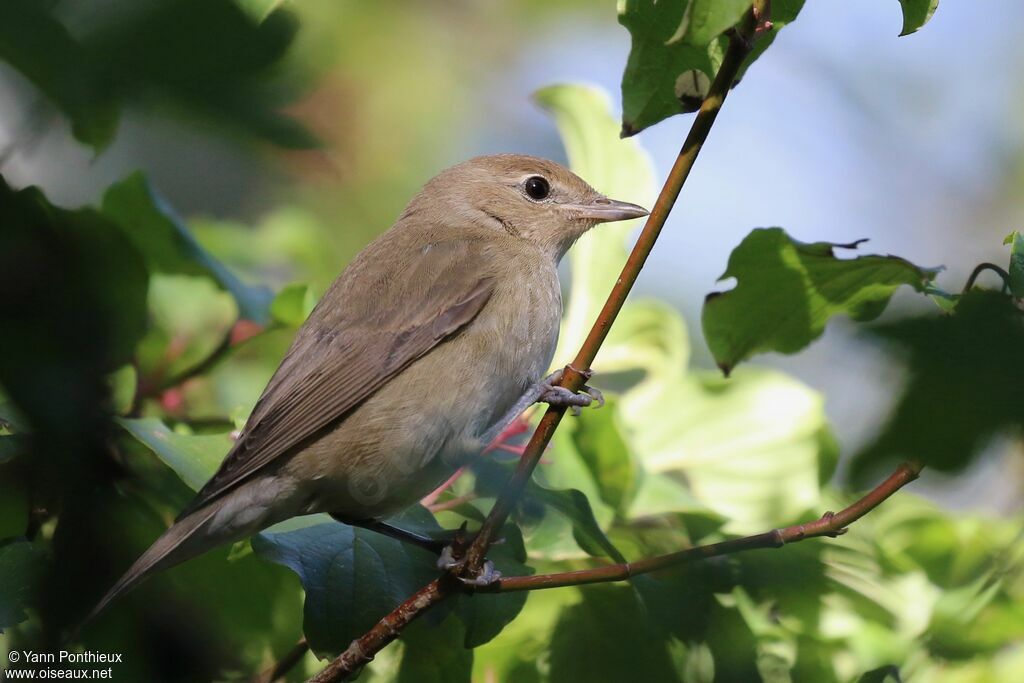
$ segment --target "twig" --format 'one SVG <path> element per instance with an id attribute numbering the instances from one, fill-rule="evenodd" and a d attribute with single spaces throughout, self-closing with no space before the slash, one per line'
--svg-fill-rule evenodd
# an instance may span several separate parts
<path id="1" fill-rule="evenodd" d="M 634 576 L 724 555 L 756 549 L 775 548 L 811 538 L 826 536 L 834 537 L 845 533 L 848 526 L 861 518 L 906 485 L 917 479 L 922 466 L 917 463 L 903 463 L 890 476 L 865 496 L 838 513 L 827 512 L 814 522 L 777 529 L 759 534 L 692 548 L 635 562 L 610 565 L 589 569 L 543 575 L 504 577 L 495 583 L 474 589 L 477 592 L 486 593 L 534 590 L 626 580 Z"/>
<path id="2" fill-rule="evenodd" d="M 701 106 L 657 200 L 636 243 L 592 329 L 572 364 L 566 367 L 559 384 L 573 391 L 579 391 L 589 376 L 589 368 L 627 297 L 654 245 L 745 59 L 751 51 L 757 27 L 768 19 L 768 0 L 754 0 L 752 10 L 746 14 L 737 31 L 730 33 L 730 43 L 717 74 Z M 377 652 L 397 638 L 402 629 L 424 612 L 450 595 L 461 590 L 452 576 L 445 575 L 425 586 L 382 619 L 312 679 L 310 683 L 331 683 L 347 678 L 371 661 Z M 515 471 L 499 496 L 466 554 L 462 572 L 468 575 L 477 572 L 483 564 L 486 553 L 505 521 L 531 475 L 565 412 L 565 407 L 548 407 L 531 438 Z"/>
<path id="3" fill-rule="evenodd" d="M 1009 289 L 1010 275 L 1006 270 L 993 263 L 984 262 L 977 265 L 970 274 L 962 291 L 962 295 L 966 295 L 973 287 L 980 274 L 986 270 L 990 270 L 999 275 L 1003 283 L 1002 291 L 1005 293 Z"/>
<path id="4" fill-rule="evenodd" d="M 300 662 L 309 650 L 308 641 L 303 637 L 272 667 L 251 679 L 250 683 L 273 683 L 278 680 L 283 678 L 292 668 Z"/>

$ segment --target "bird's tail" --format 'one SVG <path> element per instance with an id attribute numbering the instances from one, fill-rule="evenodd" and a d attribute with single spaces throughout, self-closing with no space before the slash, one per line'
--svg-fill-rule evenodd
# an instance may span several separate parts
<path id="1" fill-rule="evenodd" d="M 192 513 L 175 523 L 149 547 L 103 597 L 81 624 L 79 628 L 99 615 L 115 600 L 135 587 L 151 574 L 177 564 L 200 554 L 225 541 L 212 534 L 203 532 L 220 507 L 216 502 Z"/>

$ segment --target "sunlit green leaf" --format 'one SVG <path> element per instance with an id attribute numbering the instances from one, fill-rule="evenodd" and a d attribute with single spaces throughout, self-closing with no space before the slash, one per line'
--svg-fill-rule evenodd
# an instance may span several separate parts
<path id="1" fill-rule="evenodd" d="M 903 27 L 900 35 L 905 36 L 917 31 L 929 21 L 936 10 L 940 0 L 899 0 L 903 14 Z"/>
<path id="2" fill-rule="evenodd" d="M 232 441 L 228 434 L 205 435 L 180 434 L 170 430 L 163 422 L 156 418 L 142 418 L 140 419 L 120 419 L 120 424 L 133 436 L 148 447 L 184 481 L 192 490 L 199 490 L 212 476 L 231 447 Z"/>
<path id="3" fill-rule="evenodd" d="M 304 322 L 313 309 L 316 303 L 316 298 L 308 284 L 292 284 L 286 286 L 279 291 L 270 304 L 270 314 L 274 321 L 289 327 L 298 327 Z"/>
<path id="4" fill-rule="evenodd" d="M 750 0 L 690 0 L 681 22 L 670 42 L 682 39 L 694 45 L 701 46 L 706 45 L 723 32 L 736 24 L 751 5 Z"/>
<path id="5" fill-rule="evenodd" d="M 579 423 L 573 433 L 574 440 L 581 457 L 591 471 L 603 499 L 610 506 L 621 513 L 629 506 L 636 492 L 641 474 L 635 456 L 623 438 L 620 427 L 617 422 L 617 405 L 615 399 L 609 399 L 605 407 L 599 410 L 588 410 L 581 413 Z"/>
<path id="6" fill-rule="evenodd" d="M 1018 231 L 1014 231 L 1007 239 L 1006 243 L 1012 244 L 1010 261 L 1008 270 L 1009 276 L 1009 285 L 1011 292 L 1015 298 L 1024 299 L 1024 236 Z"/>
<path id="7" fill-rule="evenodd" d="M 576 85 L 559 85 L 538 90 L 533 97 L 555 118 L 572 169 L 601 192 L 613 198 L 649 206 L 654 197 L 654 183 L 652 165 L 648 156 L 635 141 L 617 139 L 617 123 L 610 113 L 608 96 L 600 90 Z M 568 254 L 571 269 L 570 296 L 555 357 L 556 365 L 566 363 L 578 349 L 590 328 L 627 256 L 626 240 L 639 224 L 637 220 L 606 224 L 582 236 Z M 609 344 L 604 344 L 594 365 L 599 368 L 607 365 L 607 359 L 613 352 Z"/>
<path id="8" fill-rule="evenodd" d="M 130 410 L 135 397 L 138 380 L 138 374 L 134 365 L 126 365 L 107 376 L 111 391 L 112 406 L 115 413 L 122 415 L 127 414 Z"/>
<path id="9" fill-rule="evenodd" d="M 622 0 L 619 4 L 619 21 L 631 34 L 632 46 L 622 79 L 623 112 L 621 135 L 630 136 L 673 115 L 696 110 L 705 96 L 722 60 L 727 40 L 721 33 L 735 24 L 750 3 L 737 0 L 693 0 L 689 2 L 656 2 L 652 0 Z M 781 28 L 795 19 L 803 4 L 803 0 L 773 0 L 769 17 L 774 27 L 756 40 L 753 50 L 741 68 L 739 75 L 767 49 Z"/>
<path id="10" fill-rule="evenodd" d="M 899 257 L 871 255 L 839 260 L 834 250 L 855 248 L 858 244 L 802 243 L 792 239 L 780 228 L 754 229 L 731 254 L 727 268 L 720 279 L 737 278 L 737 286 L 730 291 L 708 295 L 702 314 L 702 321 L 705 337 L 718 365 L 728 374 L 739 362 L 755 354 L 770 351 L 793 353 L 804 348 L 821 335 L 828 320 L 842 312 L 859 321 L 871 320 L 881 313 L 895 290 L 902 285 L 909 285 L 921 292 L 938 271 L 919 267 Z"/>

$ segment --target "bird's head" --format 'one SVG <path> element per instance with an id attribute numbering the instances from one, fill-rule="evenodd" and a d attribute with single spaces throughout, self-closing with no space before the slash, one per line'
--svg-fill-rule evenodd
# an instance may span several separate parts
<path id="1" fill-rule="evenodd" d="M 605 197 L 572 172 L 555 162 L 527 155 L 503 154 L 476 157 L 447 169 L 427 183 L 420 195 L 411 203 L 406 213 L 423 211 L 438 212 L 432 219 L 484 226 L 537 244 L 556 259 L 560 259 L 577 238 L 598 223 L 631 219 L 647 215 L 647 210 L 637 205 Z"/>

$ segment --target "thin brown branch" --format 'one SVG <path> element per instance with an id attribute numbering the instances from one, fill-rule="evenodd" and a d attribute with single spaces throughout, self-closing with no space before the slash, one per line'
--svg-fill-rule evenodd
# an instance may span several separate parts
<path id="1" fill-rule="evenodd" d="M 561 386 L 578 392 L 590 374 L 588 370 L 646 261 L 689 174 L 731 87 L 752 47 L 757 27 L 768 20 L 768 0 L 754 0 L 752 9 L 730 36 L 730 43 L 717 74 L 701 106 L 657 200 L 636 243 L 592 329 L 572 364 L 567 366 L 560 381 Z M 424 612 L 456 591 L 452 577 L 445 576 L 430 583 L 393 610 L 313 678 L 311 683 L 331 683 L 348 678 L 372 660 L 377 652 L 397 638 L 403 628 Z M 515 471 L 499 496 L 466 554 L 462 572 L 470 576 L 480 569 L 487 553 L 544 452 L 565 411 L 565 407 L 549 407 L 532 436 Z"/>
<path id="2" fill-rule="evenodd" d="M 251 679 L 250 683 L 273 683 L 281 679 L 295 666 L 300 662 L 309 650 L 308 641 L 303 637 L 274 665 Z"/>
<path id="3" fill-rule="evenodd" d="M 478 588 L 476 592 L 507 592 L 544 589 L 598 583 L 622 581 L 635 576 L 719 556 L 757 549 L 774 548 L 812 538 L 824 536 L 834 537 L 845 533 L 848 526 L 861 518 L 906 485 L 918 477 L 921 466 L 915 463 L 903 463 L 888 478 L 859 500 L 837 513 L 828 512 L 816 521 L 778 529 L 754 535 L 687 549 L 630 563 L 615 564 L 589 569 L 543 575 L 504 577 L 494 584 Z"/>
<path id="4" fill-rule="evenodd" d="M 574 360 L 565 370 L 559 383 L 573 391 L 579 391 L 589 376 L 589 369 L 654 246 L 669 215 L 744 61 L 752 49 L 756 28 L 761 19 L 767 20 L 767 0 L 758 0 L 734 33 L 715 79 L 694 120 L 687 136 L 641 233 L 591 330 Z M 548 407 L 527 446 L 517 468 L 486 519 L 468 552 L 464 572 L 471 575 L 481 567 L 488 548 L 506 520 L 514 504 L 518 499 L 565 412 L 565 407 Z"/>
<path id="5" fill-rule="evenodd" d="M 365 634 L 351 643 L 347 649 L 307 683 L 331 683 L 348 679 L 374 658 L 375 654 L 397 638 L 401 631 L 414 620 L 434 605 L 445 599 L 454 590 L 451 577 L 445 576 L 431 582 L 411 596 L 376 624 Z"/>

